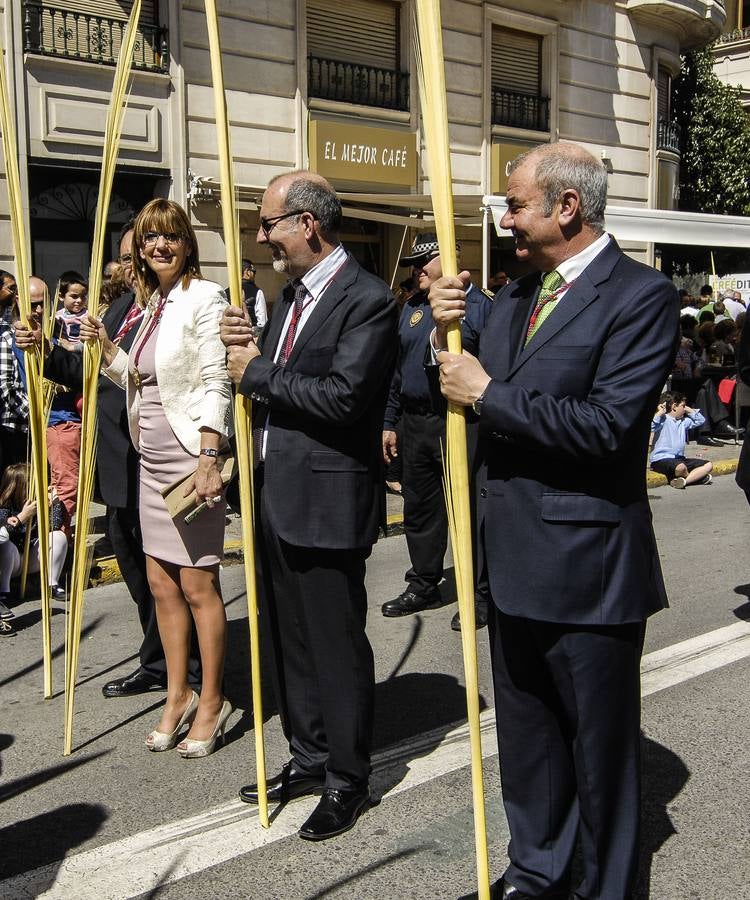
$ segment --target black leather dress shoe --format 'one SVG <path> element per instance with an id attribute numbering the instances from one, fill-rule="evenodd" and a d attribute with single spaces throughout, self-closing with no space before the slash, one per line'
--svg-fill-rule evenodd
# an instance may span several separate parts
<path id="1" fill-rule="evenodd" d="M 267 781 L 267 801 L 272 804 L 285 803 L 304 796 L 322 794 L 325 786 L 325 776 L 311 774 L 298 769 L 293 760 L 284 765 L 280 773 Z M 258 784 L 243 786 L 239 791 L 239 797 L 244 802 L 257 805 L 258 801 Z"/>
<path id="2" fill-rule="evenodd" d="M 441 595 L 437 589 L 425 595 L 416 593 L 408 589 L 395 598 L 382 605 L 382 614 L 386 617 L 399 617 L 419 612 L 426 609 L 433 609 L 442 605 Z"/>
<path id="3" fill-rule="evenodd" d="M 478 630 L 486 626 L 488 618 L 487 607 L 487 600 L 475 602 L 475 628 Z M 456 612 L 451 621 L 451 629 L 457 632 L 461 631 L 460 618 L 460 613 Z"/>
<path id="4" fill-rule="evenodd" d="M 154 691 L 166 691 L 166 680 L 162 681 L 139 668 L 128 676 L 108 682 L 101 688 L 104 698 L 115 698 L 136 695 Z"/>
<path id="5" fill-rule="evenodd" d="M 724 420 L 715 425 L 712 433 L 714 437 L 731 439 L 738 438 L 744 433 L 745 429 L 743 428 L 737 428 L 726 420 Z"/>
<path id="6" fill-rule="evenodd" d="M 491 900 L 567 900 L 569 895 L 567 890 L 553 890 L 537 895 L 530 895 L 521 891 L 517 888 L 507 882 L 502 877 L 491 885 L 490 892 L 490 896 Z M 461 900 L 477 900 L 478 894 L 476 891 L 458 898 Z"/>
<path id="7" fill-rule="evenodd" d="M 724 442 L 713 437 L 709 435 L 701 435 L 697 440 L 697 444 L 702 445 L 718 447 L 724 447 Z"/>
<path id="8" fill-rule="evenodd" d="M 354 826 L 358 818 L 370 805 L 370 794 L 368 789 L 354 790 L 326 789 L 314 811 L 299 830 L 299 836 L 304 839 L 314 841 L 322 840 L 342 834 Z"/>

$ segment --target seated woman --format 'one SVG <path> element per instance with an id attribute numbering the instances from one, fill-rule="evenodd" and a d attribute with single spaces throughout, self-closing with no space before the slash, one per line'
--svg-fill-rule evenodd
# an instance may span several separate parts
<path id="1" fill-rule="evenodd" d="M 202 278 L 196 238 L 185 211 L 173 201 L 155 199 L 146 205 L 134 223 L 133 250 L 139 260 L 135 270 L 137 296 L 148 304 L 129 354 L 111 343 L 100 321 L 89 317 L 80 330 L 82 339 L 102 342 L 103 373 L 126 390 L 130 435 L 140 454 L 140 515 L 149 584 L 155 600 L 158 626 L 166 657 L 168 685 L 166 702 L 159 725 L 146 738 L 147 749 L 161 752 L 175 747 L 184 758 L 207 756 L 222 737 L 233 706 L 222 695 L 226 629 L 226 616 L 220 592 L 219 563 L 222 558 L 226 507 L 217 457 L 228 437 L 231 393 L 225 365 L 225 351 L 219 337 L 219 322 L 227 302 L 219 285 Z M 171 519 L 161 490 L 190 473 L 184 496 L 194 490 L 208 508 L 188 526 L 181 517 Z M 203 675 L 200 697 L 188 686 L 191 616 L 197 631 Z M 187 738 L 178 744 L 181 730 L 191 725 Z"/>
<path id="2" fill-rule="evenodd" d="M 26 534 L 27 529 L 36 517 L 36 501 L 27 500 L 29 467 L 27 463 L 16 463 L 7 467 L 0 480 L 0 621 L 6 621 L 15 617 L 8 605 L 14 600 L 10 592 L 11 579 L 20 574 Z M 68 518 L 64 506 L 51 489 L 50 534 L 50 576 L 51 595 L 53 599 L 64 599 L 65 593 L 59 582 L 68 550 L 68 542 L 64 529 Z M 39 571 L 39 538 L 32 537 L 30 543 L 28 572 L 34 573 Z"/>

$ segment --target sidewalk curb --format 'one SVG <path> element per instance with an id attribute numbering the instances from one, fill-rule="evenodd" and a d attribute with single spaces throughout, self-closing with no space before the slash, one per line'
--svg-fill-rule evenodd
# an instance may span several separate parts
<path id="1" fill-rule="evenodd" d="M 123 580 L 116 559 L 112 556 L 95 558 L 92 567 L 90 577 L 90 586 L 99 586 L 113 583 Z M 232 565 L 241 563 L 243 558 L 241 540 L 230 540 L 225 543 L 223 565 Z M 384 538 L 403 534 L 403 513 L 397 513 L 388 516 Z M 733 474 L 737 468 L 738 459 L 717 460 L 713 466 L 712 474 L 717 476 Z M 653 488 L 665 486 L 669 483 L 665 476 L 652 471 L 647 471 L 647 488 Z"/>

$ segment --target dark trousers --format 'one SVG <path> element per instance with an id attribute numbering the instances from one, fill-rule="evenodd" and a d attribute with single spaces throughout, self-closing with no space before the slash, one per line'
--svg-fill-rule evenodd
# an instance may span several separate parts
<path id="1" fill-rule="evenodd" d="M 166 663 L 156 621 L 155 602 L 148 585 L 138 509 L 118 507 L 107 507 L 107 521 L 108 535 L 124 581 L 132 598 L 136 604 L 144 638 L 139 651 L 140 665 L 145 672 L 161 680 L 166 680 Z M 195 686 L 200 686 L 202 677 L 199 651 L 194 627 L 193 631 L 189 669 L 189 682 Z"/>
<path id="2" fill-rule="evenodd" d="M 702 412 L 706 420 L 704 424 L 697 429 L 700 434 L 711 434 L 715 426 L 729 418 L 729 410 L 719 397 L 717 388 L 711 379 L 705 379 L 698 391 L 696 397 L 696 405 Z"/>
<path id="3" fill-rule="evenodd" d="M 372 549 L 328 550 L 293 546 L 280 539 L 269 522 L 260 469 L 256 479 L 260 527 L 257 536 L 262 630 L 273 648 L 274 682 L 284 730 L 293 756 L 300 768 L 311 773 L 325 773 L 327 787 L 340 789 L 363 788 L 369 780 L 374 698 L 374 658 L 366 632 L 367 597 L 364 583 L 365 563 Z"/>
<path id="4" fill-rule="evenodd" d="M 404 503 L 404 528 L 411 565 L 404 578 L 416 594 L 425 595 L 436 589 L 443 576 L 443 562 L 447 547 L 448 529 L 443 487 L 443 469 L 441 446 L 445 444 L 445 418 L 431 413 L 412 413 L 404 411 L 402 418 L 401 455 L 403 462 L 402 492 Z"/>
<path id="5" fill-rule="evenodd" d="M 643 623 L 589 627 L 540 622 L 503 615 L 490 603 L 490 634 L 503 797 L 511 838 L 506 879 L 523 892 L 535 896 L 552 887 L 567 887 L 578 831 L 583 854 L 584 879 L 575 896 L 588 900 L 623 900 L 632 896 L 637 876 L 640 810 L 640 663 L 644 631 Z"/>
<path id="6" fill-rule="evenodd" d="M 404 503 L 404 528 L 411 565 L 405 576 L 406 581 L 415 593 L 424 595 L 436 589 L 443 576 L 443 563 L 447 548 L 448 526 L 443 483 L 443 457 L 446 439 L 446 423 L 444 417 L 431 413 L 421 414 L 404 412 L 400 439 L 401 455 L 403 462 L 402 492 Z M 475 599 L 486 602 L 489 592 L 486 572 L 476 539 L 472 542 L 475 577 Z M 477 432 L 476 425 L 471 425 L 466 428 L 469 464 L 476 454 Z M 476 522 L 474 489 L 470 487 L 472 523 Z"/>

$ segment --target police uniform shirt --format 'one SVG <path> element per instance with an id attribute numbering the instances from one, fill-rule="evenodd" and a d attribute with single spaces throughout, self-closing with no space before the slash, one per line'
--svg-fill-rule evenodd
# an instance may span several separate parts
<path id="1" fill-rule="evenodd" d="M 399 354 L 384 419 L 384 430 L 393 430 L 403 410 L 422 412 L 434 412 L 440 415 L 445 415 L 446 405 L 440 393 L 435 377 L 434 367 L 430 367 L 430 377 L 425 366 L 426 357 L 429 358 L 429 342 L 431 333 L 435 327 L 426 293 L 420 291 L 404 305 L 398 325 Z M 472 284 L 467 290 L 465 316 L 461 326 L 464 339 L 476 338 L 483 328 L 492 307 L 492 298 Z"/>

